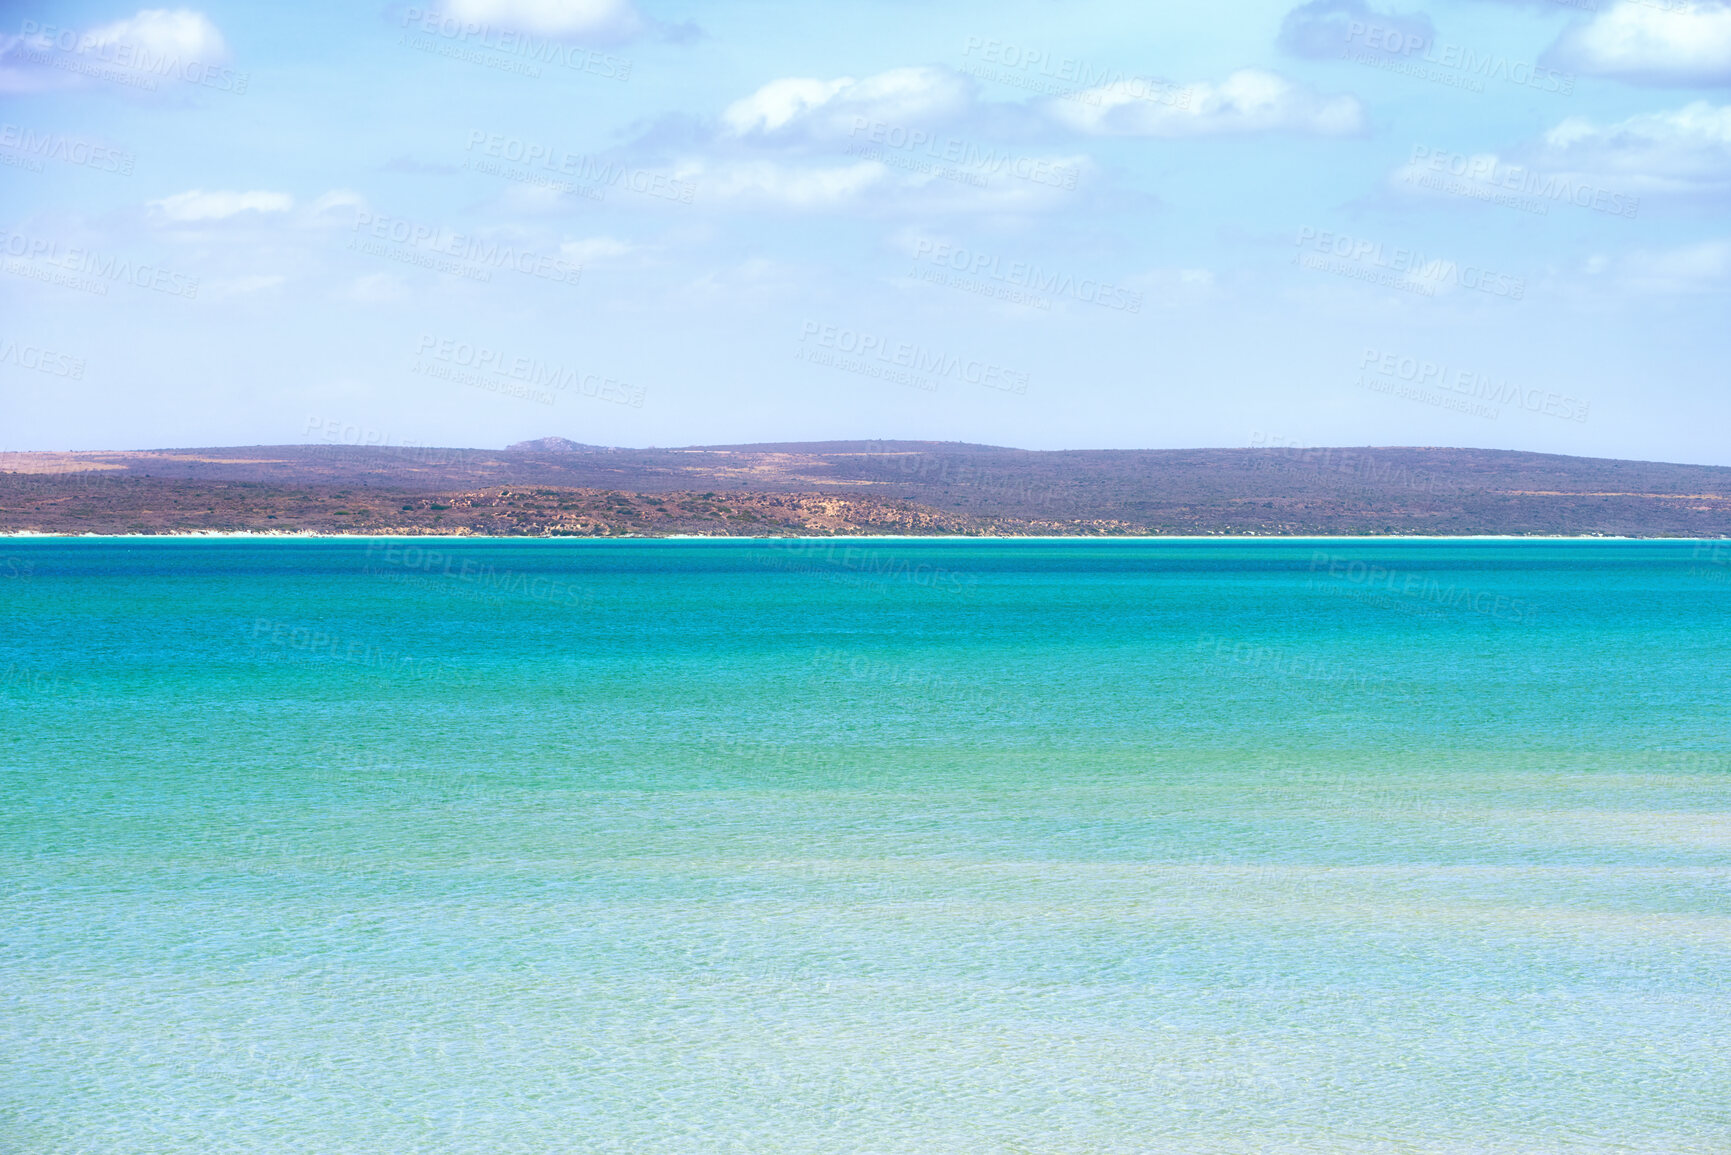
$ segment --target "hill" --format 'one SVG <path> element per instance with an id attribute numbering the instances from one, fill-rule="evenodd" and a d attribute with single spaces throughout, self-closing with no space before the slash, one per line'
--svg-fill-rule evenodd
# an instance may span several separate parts
<path id="1" fill-rule="evenodd" d="M 1589 535 L 1717 537 L 1731 535 L 1731 468 L 1450 448 L 1366 448 L 1034 451 L 962 443 L 838 442 L 624 449 L 546 438 L 496 450 L 318 445 L 0 455 L 0 532 L 90 533 L 240 531 L 621 535 L 847 533 L 1050 535 L 1284 534 Z"/>

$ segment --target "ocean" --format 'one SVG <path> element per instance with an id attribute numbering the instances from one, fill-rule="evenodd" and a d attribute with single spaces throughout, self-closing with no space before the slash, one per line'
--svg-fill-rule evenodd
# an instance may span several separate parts
<path id="1" fill-rule="evenodd" d="M 57 1152 L 1422 1153 L 1726 1152 L 1731 1146 L 1731 558 L 1723 543 L 1519 540 L 478 540 L 10 538 L 0 542 L 0 1151 Z"/>

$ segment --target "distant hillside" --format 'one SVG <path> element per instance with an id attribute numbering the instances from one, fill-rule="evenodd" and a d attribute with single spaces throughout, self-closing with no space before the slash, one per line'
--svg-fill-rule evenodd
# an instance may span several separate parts
<path id="1" fill-rule="evenodd" d="M 1717 537 L 1731 535 L 1731 468 L 1585 458 L 1493 450 L 1395 448 L 1031 451 L 955 442 L 837 442 L 618 450 L 547 437 L 496 450 L 311 445 L 113 452 L 0 454 L 0 531 L 106 533 L 210 530 L 601 535 L 851 533 L 1048 534 L 1529 534 Z"/>
<path id="2" fill-rule="evenodd" d="M 511 444 L 506 447 L 506 452 L 517 453 L 601 452 L 614 452 L 608 447 L 598 446 L 581 443 L 560 437 L 548 437 Z"/>

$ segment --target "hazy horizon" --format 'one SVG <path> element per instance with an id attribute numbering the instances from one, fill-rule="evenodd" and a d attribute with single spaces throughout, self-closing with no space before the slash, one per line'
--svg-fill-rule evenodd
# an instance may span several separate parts
<path id="1" fill-rule="evenodd" d="M 1548 451 L 1476 446 L 1358 445 L 1139 446 L 1061 446 L 1039 450 L 1024 446 L 908 438 L 837 438 L 824 440 L 706 443 L 655 445 L 617 445 L 585 444 L 584 449 L 635 452 L 698 450 L 762 449 L 783 446 L 817 447 L 842 444 L 923 445 L 1040 453 L 1085 453 L 1108 452 L 1146 453 L 1264 449 L 1300 451 L 1385 451 L 1432 450 L 1531 453 L 1632 463 L 1727 468 L 1727 463 L 1649 458 L 1603 458 L 1588 454 L 1553 454 Z M 6 472 L 5 458 L 10 455 L 26 455 L 183 452 L 225 449 L 286 449 L 317 448 L 430 450 L 442 449 L 507 452 L 513 445 L 443 445 L 408 442 L 392 444 L 349 441 L 340 439 L 228 445 L 205 445 L 0 449 L 0 472 Z"/>

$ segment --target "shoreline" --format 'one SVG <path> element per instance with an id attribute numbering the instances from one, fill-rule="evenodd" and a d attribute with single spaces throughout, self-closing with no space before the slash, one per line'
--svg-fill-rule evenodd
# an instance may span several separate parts
<path id="1" fill-rule="evenodd" d="M 765 543 L 780 541 L 1033 542 L 1273 541 L 1277 542 L 1328 541 L 1660 541 L 1690 542 L 1731 540 L 1727 538 L 1674 536 L 1499 534 L 1466 535 L 1340 534 L 1279 535 L 1275 534 L 1133 535 L 893 535 L 889 534 L 744 536 L 715 534 L 605 535 L 358 534 L 336 534 L 272 531 L 187 531 L 151 534 L 67 534 L 32 531 L 0 532 L 0 540 L 225 540 L 232 539 L 366 541 L 587 542 L 718 541 Z"/>

